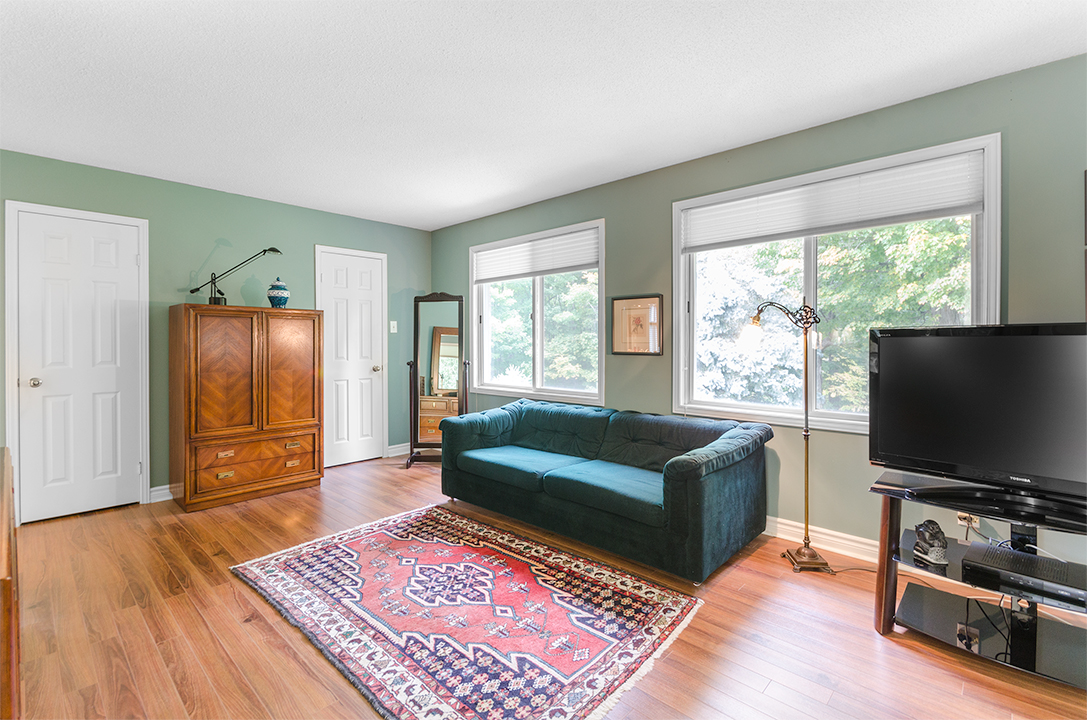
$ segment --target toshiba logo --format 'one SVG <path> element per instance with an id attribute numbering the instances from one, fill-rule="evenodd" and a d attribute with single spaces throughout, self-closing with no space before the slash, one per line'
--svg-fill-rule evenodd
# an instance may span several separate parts
<path id="1" fill-rule="evenodd" d="M 1022 477 L 1014 476 L 1009 476 L 1010 479 L 1013 480 L 1024 483 L 1031 483 L 1032 481 L 1031 479 Z"/>

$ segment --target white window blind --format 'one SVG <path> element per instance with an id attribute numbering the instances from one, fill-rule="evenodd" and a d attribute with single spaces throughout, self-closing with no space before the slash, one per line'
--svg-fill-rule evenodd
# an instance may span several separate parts
<path id="1" fill-rule="evenodd" d="M 569 272 L 597 267 L 599 263 L 600 247 L 600 229 L 599 225 L 549 237 L 511 243 L 507 241 L 472 248 L 472 276 L 474 283 L 479 284 L 554 273 Z"/>
<path id="2" fill-rule="evenodd" d="M 708 250 L 735 244 L 834 233 L 871 226 L 876 222 L 888 225 L 933 218 L 972 214 L 983 210 L 984 150 L 975 150 L 913 163 L 819 181 L 782 190 L 753 194 L 749 188 L 726 193 L 723 201 L 683 209 L 681 219 L 681 249 L 683 253 Z"/>

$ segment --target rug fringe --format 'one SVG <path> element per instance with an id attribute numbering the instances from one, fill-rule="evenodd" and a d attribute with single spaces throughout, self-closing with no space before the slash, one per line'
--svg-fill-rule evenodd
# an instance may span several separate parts
<path id="1" fill-rule="evenodd" d="M 652 669 L 655 663 L 656 659 L 660 658 L 672 643 L 684 630 L 704 603 L 703 599 L 695 598 L 696 602 L 695 606 L 650 657 L 640 666 L 636 672 L 602 702 L 585 720 L 602 720 L 618 703 L 622 696 Z"/>
<path id="2" fill-rule="evenodd" d="M 230 569 L 234 574 L 262 597 L 291 625 L 301 632 L 310 642 L 360 693 L 370 704 L 377 714 L 384 720 L 398 720 L 397 716 L 381 702 L 373 692 L 367 687 L 309 630 L 286 610 L 278 601 L 256 584 L 253 580 L 242 574 L 236 568 L 241 566 L 236 566 Z"/>

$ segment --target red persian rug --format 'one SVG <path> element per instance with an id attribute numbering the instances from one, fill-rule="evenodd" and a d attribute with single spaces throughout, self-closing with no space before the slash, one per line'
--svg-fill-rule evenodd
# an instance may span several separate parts
<path id="1" fill-rule="evenodd" d="M 433 506 L 377 521 L 233 567 L 233 571 L 260 593 L 308 637 L 363 694 L 383 717 L 401 719 L 577 719 L 602 717 L 694 615 L 702 601 L 618 570 Z"/>

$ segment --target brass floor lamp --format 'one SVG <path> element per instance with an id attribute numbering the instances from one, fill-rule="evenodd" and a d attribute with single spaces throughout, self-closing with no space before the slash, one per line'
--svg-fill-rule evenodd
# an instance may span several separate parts
<path id="1" fill-rule="evenodd" d="M 751 324 L 744 329 L 740 342 L 747 345 L 757 343 L 757 338 L 751 338 L 752 330 L 757 335 L 761 328 L 761 316 L 764 310 L 771 307 L 778 309 L 795 325 L 802 330 L 803 340 L 803 395 L 804 417 L 803 431 L 804 449 L 804 531 L 803 544 L 795 550 L 788 550 L 781 554 L 792 563 L 794 573 L 808 570 L 832 572 L 828 564 L 810 544 L 809 531 L 809 453 L 808 446 L 810 434 L 808 423 L 808 341 L 809 329 L 821 321 L 814 309 L 802 299 L 802 306 L 794 312 L 775 302 L 764 302 L 759 305 L 755 314 L 751 319 Z"/>

